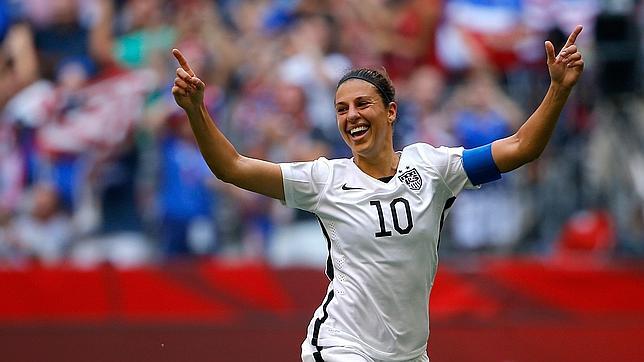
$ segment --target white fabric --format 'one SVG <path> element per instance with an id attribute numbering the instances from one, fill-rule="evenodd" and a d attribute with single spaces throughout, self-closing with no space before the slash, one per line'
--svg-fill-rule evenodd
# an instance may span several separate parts
<path id="1" fill-rule="evenodd" d="M 428 307 L 429 295 L 437 268 L 438 256 L 437 248 L 441 218 L 447 201 L 458 194 L 465 187 L 473 187 L 467 178 L 462 163 L 462 148 L 435 148 L 426 144 L 419 143 L 406 147 L 402 152 L 396 176 L 387 183 L 375 179 L 362 172 L 350 159 L 327 160 L 323 158 L 310 162 L 280 164 L 283 176 L 286 205 L 313 212 L 319 217 L 330 240 L 330 255 L 333 265 L 333 277 L 322 305 L 317 309 L 309 326 L 306 342 L 311 344 L 318 323 L 317 346 L 341 346 L 355 348 L 375 360 L 392 361 L 405 361 L 417 358 L 425 353 L 429 334 Z M 401 180 L 401 175 L 417 174 L 422 182 L 409 185 Z M 382 217 L 377 213 L 380 205 Z"/>
<path id="2" fill-rule="evenodd" d="M 331 347 L 323 348 L 319 353 L 323 361 L 328 362 L 381 362 L 372 358 L 371 358 L 360 351 L 353 348 L 339 346 L 341 347 Z M 311 345 L 309 341 L 304 341 L 302 345 L 302 351 L 301 358 L 303 362 L 315 362 L 314 353 L 318 350 Z M 429 358 L 426 352 L 419 357 L 409 361 L 410 362 L 430 362 Z"/>

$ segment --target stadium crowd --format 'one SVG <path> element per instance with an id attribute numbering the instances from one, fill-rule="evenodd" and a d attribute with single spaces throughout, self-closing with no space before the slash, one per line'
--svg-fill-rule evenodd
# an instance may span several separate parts
<path id="1" fill-rule="evenodd" d="M 323 262 L 327 252 L 316 220 L 306 213 L 290 210 L 273 200 L 234 188 L 215 179 L 202 159 L 183 113 L 174 103 L 170 90 L 177 65 L 169 49 L 180 48 L 207 86 L 206 104 L 221 128 L 243 154 L 279 162 L 351 156 L 337 132 L 333 102 L 336 82 L 345 71 L 356 66 L 384 66 L 398 89 L 399 114 L 395 137 L 398 148 L 417 141 L 436 145 L 475 147 L 510 134 L 538 104 L 548 81 L 543 41 L 548 38 L 560 47 L 575 24 L 585 25 L 578 43 L 585 53 L 586 69 L 542 158 L 478 192 L 464 192 L 456 203 L 443 236 L 441 253 L 557 253 L 561 248 L 580 249 L 606 256 L 644 256 L 644 105 L 641 85 L 644 6 L 636 1 L 562 0 L 219 0 L 0 0 L 0 267 L 17 267 L 35 262 L 51 265 L 69 263 L 87 268 L 104 262 L 125 267 L 190 256 L 259 259 L 277 263 Z"/>

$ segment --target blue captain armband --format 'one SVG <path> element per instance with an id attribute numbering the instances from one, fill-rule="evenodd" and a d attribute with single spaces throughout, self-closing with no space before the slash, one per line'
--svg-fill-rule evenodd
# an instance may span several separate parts
<path id="1" fill-rule="evenodd" d="M 485 183 L 497 180 L 501 178 L 501 174 L 492 156 L 491 143 L 476 148 L 464 150 L 462 158 L 465 171 L 472 184 L 476 186 Z"/>

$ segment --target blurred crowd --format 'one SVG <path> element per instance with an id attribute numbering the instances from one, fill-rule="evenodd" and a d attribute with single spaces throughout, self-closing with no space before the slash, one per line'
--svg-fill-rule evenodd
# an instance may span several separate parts
<path id="1" fill-rule="evenodd" d="M 460 194 L 444 231 L 440 253 L 537 253 L 549 256 L 564 249 L 609 255 L 644 256 L 644 105 L 641 85 L 644 8 L 640 1 L 549 0 L 0 0 L 0 267 L 18 267 L 36 262 L 51 266 L 67 262 L 84 268 L 106 263 L 125 267 L 186 257 L 212 257 L 267 260 L 277 264 L 324 260 L 326 251 L 317 223 L 310 214 L 285 208 L 279 202 L 232 187 L 215 179 L 200 156 L 184 113 L 175 105 L 170 92 L 177 65 L 169 50 L 180 48 L 206 86 L 206 105 L 220 127 L 242 154 L 278 162 L 350 156 L 336 129 L 333 101 L 336 82 L 345 71 L 358 66 L 384 66 L 397 88 L 399 111 L 395 134 L 396 148 L 415 142 L 472 148 L 511 134 L 532 113 L 549 85 L 543 41 L 550 38 L 559 48 L 577 23 L 585 26 L 578 42 L 586 60 L 586 70 L 564 111 L 551 142 L 539 160 L 478 191 Z"/>

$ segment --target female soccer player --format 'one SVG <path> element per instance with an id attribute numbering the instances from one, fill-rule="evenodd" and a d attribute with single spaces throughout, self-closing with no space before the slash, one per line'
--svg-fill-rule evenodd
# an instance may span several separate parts
<path id="1" fill-rule="evenodd" d="M 338 130 L 352 152 L 352 159 L 320 159 L 308 162 L 278 164 L 242 156 L 216 127 L 203 103 L 205 85 L 194 73 L 179 50 L 172 51 L 179 63 L 172 92 L 178 105 L 185 110 L 202 154 L 213 173 L 224 182 L 280 200 L 288 206 L 303 209 L 317 214 L 329 251 L 326 273 L 330 281 L 326 296 L 312 318 L 302 349 L 302 361 L 427 361 L 428 319 L 428 301 L 437 266 L 439 233 L 446 213 L 460 190 L 500 178 L 500 173 L 507 172 L 537 158 L 547 144 L 563 106 L 583 70 L 584 61 L 574 42 L 583 27 L 577 26 L 558 55 L 549 41 L 545 45 L 551 83 L 542 103 L 515 134 L 475 149 L 435 147 L 421 143 L 411 145 L 398 152 L 394 150 L 392 138 L 397 109 L 394 89 L 388 78 L 377 70 L 361 69 L 350 71 L 339 81 L 335 97 Z"/>

